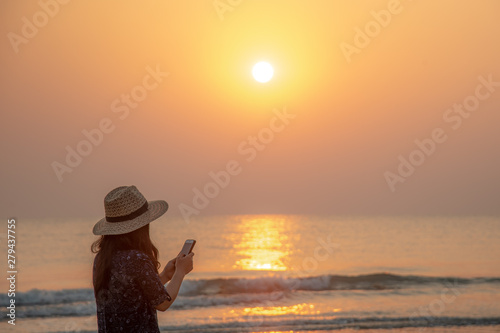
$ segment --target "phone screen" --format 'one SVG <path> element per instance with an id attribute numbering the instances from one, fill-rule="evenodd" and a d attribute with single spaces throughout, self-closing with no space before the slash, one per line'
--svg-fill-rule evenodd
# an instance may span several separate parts
<path id="1" fill-rule="evenodd" d="M 187 255 L 192 252 L 192 248 L 193 249 L 196 242 L 196 241 L 192 239 L 188 239 L 184 244 L 184 245 L 181 251 L 182 254 Z"/>

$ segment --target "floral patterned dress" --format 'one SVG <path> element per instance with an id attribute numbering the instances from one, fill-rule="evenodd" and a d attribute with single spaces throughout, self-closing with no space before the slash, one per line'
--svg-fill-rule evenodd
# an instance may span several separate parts
<path id="1" fill-rule="evenodd" d="M 96 297 L 98 329 L 98 333 L 125 332 L 159 333 L 156 306 L 171 298 L 161 281 L 151 259 L 143 252 L 136 250 L 128 250 L 126 251 L 117 251 L 113 257 L 109 285 L 108 289 L 102 290 Z M 93 275 L 95 276 L 96 261 L 94 258 Z"/>

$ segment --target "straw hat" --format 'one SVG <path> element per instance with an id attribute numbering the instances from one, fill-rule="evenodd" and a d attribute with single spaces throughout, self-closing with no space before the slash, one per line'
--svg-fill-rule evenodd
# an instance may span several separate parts
<path id="1" fill-rule="evenodd" d="M 104 200 L 105 214 L 106 217 L 97 222 L 93 228 L 93 234 L 98 235 L 115 235 L 128 233 L 138 229 L 163 215 L 168 210 L 168 203 L 162 200 L 152 201 L 148 202 L 135 186 L 121 186 L 113 190 L 107 194 Z"/>

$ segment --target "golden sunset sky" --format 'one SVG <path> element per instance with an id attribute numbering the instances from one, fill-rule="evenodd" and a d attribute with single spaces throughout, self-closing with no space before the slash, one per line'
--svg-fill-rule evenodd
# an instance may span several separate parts
<path id="1" fill-rule="evenodd" d="M 169 202 L 171 215 L 181 215 L 182 206 L 196 216 L 215 214 L 452 214 L 500 214 L 500 185 L 500 2 L 495 0 L 473 1 L 324 1 L 256 0 L 110 1 L 2 0 L 0 4 L 0 32 L 1 186 L 0 209 L 4 217 L 30 218 L 102 216 L 104 194 L 119 185 L 136 185 L 149 200 L 164 199 Z M 250 71 L 257 61 L 268 61 L 274 68 L 274 78 L 265 84 L 254 81 Z M 218 173 L 219 185 L 212 179 Z M 219 172 L 229 168 L 233 174 Z"/>

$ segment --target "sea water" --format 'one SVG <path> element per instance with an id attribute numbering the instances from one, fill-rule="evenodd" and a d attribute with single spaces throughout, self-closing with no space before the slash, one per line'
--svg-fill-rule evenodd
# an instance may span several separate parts
<path id="1" fill-rule="evenodd" d="M 177 300 L 169 310 L 157 313 L 161 330 L 167 332 L 287 332 L 370 331 L 383 332 L 500 332 L 500 217 L 331 217 L 290 215 L 252 216 L 213 216 L 194 219 L 189 223 L 167 215 L 151 223 L 151 238 L 159 250 L 162 266 L 178 253 L 185 239 L 196 238 L 194 271 L 186 277 Z M 93 332 L 97 330 L 94 299 L 91 281 L 92 255 L 90 245 L 97 237 L 90 232 L 97 219 L 26 220 L 16 219 L 17 242 L 16 326 L 7 324 L 8 281 L 2 278 L 0 300 L 0 332 Z M 2 252 L 6 253 L 6 237 L 0 237 Z M 6 260 L 2 260 L 0 270 L 7 272 Z"/>

